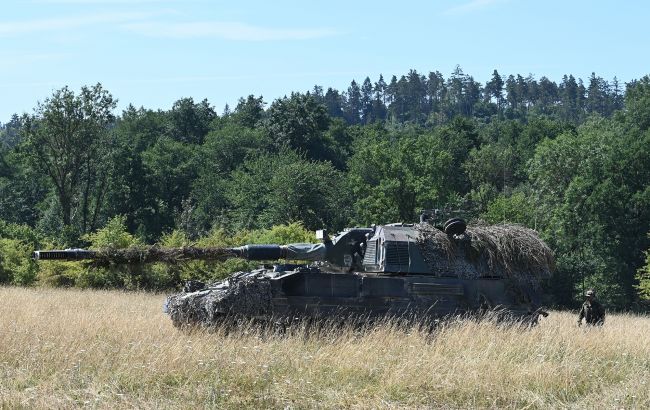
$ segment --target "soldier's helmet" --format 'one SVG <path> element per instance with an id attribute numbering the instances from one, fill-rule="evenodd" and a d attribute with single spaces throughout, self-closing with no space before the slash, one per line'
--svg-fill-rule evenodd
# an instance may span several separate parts
<path id="1" fill-rule="evenodd" d="M 586 290 L 585 296 L 588 297 L 595 297 L 595 292 L 592 290 L 588 290 L 587 292 Z"/>

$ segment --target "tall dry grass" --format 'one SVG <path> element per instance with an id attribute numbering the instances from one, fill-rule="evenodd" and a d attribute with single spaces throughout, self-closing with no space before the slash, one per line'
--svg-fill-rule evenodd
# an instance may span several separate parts
<path id="1" fill-rule="evenodd" d="M 285 408 L 650 408 L 650 318 L 627 315 L 610 315 L 603 329 L 576 328 L 574 314 L 554 311 L 540 326 L 529 330 L 468 321 L 447 324 L 431 335 L 415 331 L 407 332 L 384 324 L 362 334 L 352 330 L 326 331 L 317 336 L 306 331 L 287 335 L 259 335 L 252 329 L 234 334 L 177 331 L 161 310 L 164 295 L 107 291 L 0 288 L 0 402 L 3 408 L 65 408 L 76 407 L 103 408 Z"/>

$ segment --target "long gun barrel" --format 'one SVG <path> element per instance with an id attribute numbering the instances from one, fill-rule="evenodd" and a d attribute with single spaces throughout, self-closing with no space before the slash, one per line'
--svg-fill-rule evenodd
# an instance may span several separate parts
<path id="1" fill-rule="evenodd" d="M 95 259 L 97 253 L 93 251 L 81 249 L 66 249 L 64 250 L 44 250 L 34 251 L 32 254 L 32 258 L 35 260 L 80 260 Z"/>
<path id="2" fill-rule="evenodd" d="M 203 248 L 191 246 L 175 248 L 149 247 L 136 247 L 120 249 L 87 250 L 83 249 L 48 250 L 41 250 L 33 252 L 32 256 L 34 260 L 64 260 L 68 261 L 83 260 L 93 260 L 99 264 L 126 264 L 159 262 L 168 263 L 174 263 L 189 260 L 221 261 L 232 258 L 243 258 L 249 260 L 276 260 L 280 259 L 323 260 L 326 255 L 326 247 L 322 244 L 292 244 L 288 245 L 246 245 L 232 248 L 218 247 L 209 247 Z"/>

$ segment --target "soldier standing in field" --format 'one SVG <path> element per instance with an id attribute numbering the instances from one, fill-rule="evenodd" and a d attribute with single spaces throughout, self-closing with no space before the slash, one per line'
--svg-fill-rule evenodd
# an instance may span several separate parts
<path id="1" fill-rule="evenodd" d="M 581 326 L 584 317 L 586 325 L 596 325 L 601 326 L 604 324 L 605 316 L 605 311 L 601 303 L 596 300 L 596 296 L 594 290 L 588 290 L 585 294 L 586 299 L 581 308 L 579 315 L 578 322 L 578 326 Z"/>

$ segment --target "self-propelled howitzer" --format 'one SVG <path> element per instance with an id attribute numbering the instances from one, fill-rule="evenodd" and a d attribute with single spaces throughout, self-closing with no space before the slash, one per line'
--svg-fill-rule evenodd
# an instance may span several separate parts
<path id="1" fill-rule="evenodd" d="M 392 224 L 360 228 L 349 228 L 331 238 L 323 231 L 319 231 L 320 244 L 248 245 L 232 248 L 162 248 L 156 247 L 121 250 L 90 251 L 77 249 L 58 251 L 38 251 L 33 254 L 35 259 L 91 259 L 100 264 L 120 263 L 179 262 L 192 259 L 223 260 L 234 257 L 263 261 L 277 261 L 274 265 L 247 272 L 238 272 L 221 281 L 209 284 L 188 280 L 182 292 L 170 295 L 163 308 L 178 327 L 191 325 L 214 326 L 236 318 L 281 322 L 301 318 L 316 319 L 397 317 L 435 319 L 451 315 L 480 314 L 494 310 L 502 317 L 535 324 L 540 314 L 544 314 L 540 307 L 542 301 L 541 282 L 550 275 L 553 263 L 551 251 L 532 230 L 516 225 L 476 225 L 467 227 L 462 219 L 451 219 L 439 228 L 423 220 L 418 224 Z"/>

